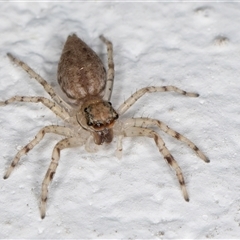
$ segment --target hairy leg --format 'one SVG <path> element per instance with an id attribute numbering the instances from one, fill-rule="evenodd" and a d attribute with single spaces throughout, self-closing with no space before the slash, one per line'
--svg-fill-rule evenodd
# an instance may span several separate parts
<path id="1" fill-rule="evenodd" d="M 144 128 L 157 126 L 158 127 L 163 131 L 173 137 L 182 142 L 186 143 L 197 155 L 199 157 L 205 161 L 206 162 L 210 162 L 210 161 L 199 149 L 194 143 L 187 138 L 181 134 L 172 129 L 162 122 L 156 119 L 146 118 L 131 118 L 133 119 L 128 119 L 124 121 L 124 124 L 128 126 L 139 127 L 140 127 Z"/>
<path id="2" fill-rule="evenodd" d="M 68 148 L 72 147 L 81 146 L 84 144 L 85 141 L 86 140 L 78 137 L 74 137 L 72 138 L 66 138 L 58 142 L 55 146 L 52 153 L 52 159 L 49 167 L 43 181 L 42 186 L 41 199 L 40 208 L 41 216 L 42 220 L 45 216 L 46 214 L 46 205 L 48 193 L 48 187 L 50 183 L 52 180 L 57 168 L 60 157 L 60 151 L 64 149 L 64 148 Z"/>
<path id="3" fill-rule="evenodd" d="M 43 138 L 46 133 L 54 133 L 60 135 L 66 136 L 67 137 L 71 137 L 73 134 L 72 130 L 63 126 L 53 125 L 51 126 L 47 126 L 41 129 L 37 134 L 34 139 L 29 142 L 31 143 L 29 143 L 18 152 L 14 158 L 10 166 L 7 170 L 4 176 L 4 179 L 7 179 L 10 175 L 13 170 L 19 161 L 21 157 L 25 155 L 39 143 Z"/>
<path id="4" fill-rule="evenodd" d="M 42 85 L 45 90 L 51 97 L 51 98 L 59 104 L 61 105 L 62 103 L 62 99 L 56 94 L 54 90 L 49 83 L 45 80 L 31 68 L 25 63 L 22 61 L 13 56 L 11 53 L 7 53 L 7 55 L 10 59 L 12 62 L 21 67 L 29 74 L 30 78 L 34 78 L 35 79 Z"/>
<path id="5" fill-rule="evenodd" d="M 103 97 L 104 100 L 109 101 L 111 99 L 112 89 L 113 91 L 114 74 L 114 69 L 113 54 L 113 50 L 112 43 L 108 40 L 102 35 L 100 35 L 100 39 L 107 45 L 108 59 L 108 63 L 107 80 L 105 89 L 105 93 Z"/>
<path id="6" fill-rule="evenodd" d="M 10 104 L 14 102 L 25 102 L 38 103 L 40 102 L 48 108 L 58 116 L 64 120 L 67 121 L 69 117 L 69 115 L 65 110 L 65 109 L 48 99 L 44 97 L 34 97 L 28 96 L 30 97 L 24 96 L 16 96 L 4 101 L 0 101 L 0 106 L 4 106 Z"/>
<path id="7" fill-rule="evenodd" d="M 153 130 L 139 127 L 130 127 L 124 130 L 124 137 L 130 137 L 143 136 L 153 138 L 160 152 L 163 156 L 164 158 L 170 166 L 175 172 L 179 182 L 184 198 L 187 201 L 189 201 L 189 197 L 187 191 L 182 171 L 178 164 L 169 151 L 165 145 L 165 144 L 162 138 L 154 131 Z"/>
<path id="8" fill-rule="evenodd" d="M 161 92 L 166 92 L 171 91 L 176 92 L 183 95 L 191 97 L 198 97 L 199 95 L 200 94 L 187 92 L 178 88 L 174 86 L 166 86 L 158 87 L 152 86 L 150 87 L 146 87 L 141 89 L 137 91 L 133 94 L 122 104 L 120 106 L 117 110 L 118 114 L 121 115 L 127 111 L 134 103 L 146 93 Z"/>

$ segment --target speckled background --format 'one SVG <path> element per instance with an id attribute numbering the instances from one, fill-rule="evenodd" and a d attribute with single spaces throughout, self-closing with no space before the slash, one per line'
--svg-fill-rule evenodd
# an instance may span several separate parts
<path id="1" fill-rule="evenodd" d="M 115 158 L 116 140 L 107 146 L 102 146 L 97 153 L 87 153 L 84 148 L 67 149 L 62 152 L 59 166 L 50 188 L 46 219 L 41 220 L 38 206 L 42 180 L 50 163 L 52 148 L 62 138 L 52 134 L 47 135 L 42 142 L 22 159 L 8 180 L 0 179 L 0 238 L 153 238 L 240 238 L 240 104 L 239 85 L 240 44 L 239 24 L 240 20 L 240 3 L 115 3 L 94 1 L 87 3 L 82 2 L 74 3 L 0 3 L 0 101 L 15 95 L 48 97 L 39 84 L 28 76 L 22 69 L 13 65 L 6 56 L 7 51 L 12 53 L 26 62 L 57 89 L 56 75 L 57 63 L 65 40 L 70 33 L 75 33 L 85 41 L 96 51 L 106 64 L 106 49 L 98 37 L 102 33 L 114 43 L 115 81 L 112 102 L 114 106 L 118 106 L 137 89 L 146 86 L 174 85 L 185 90 L 199 92 L 200 98 L 189 98 L 173 93 L 156 93 L 145 96 L 134 105 L 125 117 L 153 117 L 161 120 L 190 139 L 210 158 L 211 162 L 207 164 L 197 157 L 193 151 L 184 144 L 159 131 L 171 152 L 183 170 L 190 198 L 190 203 L 184 202 L 176 176 L 165 162 L 155 145 L 153 140 L 144 138 L 124 139 L 123 146 L 124 150 L 122 160 Z M 20 149 L 32 139 L 42 126 L 64 123 L 50 111 L 40 104 L 16 103 L 0 108 L 0 151 L 1 155 L 0 170 L 2 176 L 16 153 Z"/>

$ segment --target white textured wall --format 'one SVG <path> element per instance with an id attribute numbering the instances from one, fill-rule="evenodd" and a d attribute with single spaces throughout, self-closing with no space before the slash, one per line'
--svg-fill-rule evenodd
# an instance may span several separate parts
<path id="1" fill-rule="evenodd" d="M 240 106 L 239 41 L 240 3 L 102 3 L 97 1 L 89 3 L 0 3 L 0 101 L 15 95 L 40 96 L 48 96 L 37 82 L 31 79 L 18 67 L 12 65 L 6 56 L 6 52 L 11 52 L 26 62 L 54 86 L 56 86 L 56 68 L 64 42 L 68 34 L 75 32 L 93 48 L 106 63 L 106 48 L 97 37 L 102 33 L 113 42 L 116 73 L 112 104 L 117 106 L 132 93 L 141 87 L 153 85 L 174 85 L 189 91 L 198 91 L 200 98 L 189 98 L 173 93 L 158 93 L 145 95 L 125 116 L 145 116 L 158 118 L 193 141 L 212 160 L 208 165 L 197 157 L 193 151 L 183 144 L 160 132 L 165 140 L 167 145 L 183 170 L 190 197 L 190 203 L 184 201 L 174 172 L 169 168 L 158 151 L 152 139 L 141 138 L 124 140 L 124 151 L 121 161 L 114 156 L 116 141 L 94 154 L 87 153 L 84 148 L 69 149 L 62 152 L 60 163 L 50 189 L 46 219 L 41 220 L 38 208 L 41 184 L 50 161 L 52 148 L 61 137 L 50 134 L 33 150 L 27 156 L 22 158 L 18 166 L 8 180 L 0 179 L 0 238 L 199 238 L 240 238 Z M 43 106 L 39 104 L 18 103 L 0 108 L 0 170 L 2 177 L 5 170 L 18 150 L 31 140 L 41 127 L 51 124 L 62 124 L 61 120 Z"/>

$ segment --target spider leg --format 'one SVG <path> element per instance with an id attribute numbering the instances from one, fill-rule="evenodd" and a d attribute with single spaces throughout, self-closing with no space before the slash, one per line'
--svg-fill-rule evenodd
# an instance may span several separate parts
<path id="1" fill-rule="evenodd" d="M 10 53 L 7 53 L 7 55 L 12 62 L 21 67 L 29 74 L 30 78 L 34 78 L 36 80 L 42 85 L 45 90 L 51 97 L 51 98 L 59 104 L 61 105 L 63 101 L 62 100 L 56 93 L 49 83 L 45 80 L 31 68 L 24 62 L 20 60 L 15 57 Z"/>
<path id="2" fill-rule="evenodd" d="M 117 149 L 115 153 L 116 157 L 119 159 L 123 158 L 122 157 L 122 152 L 123 148 L 122 145 L 122 140 L 124 137 L 124 135 L 119 135 L 117 141 Z"/>
<path id="3" fill-rule="evenodd" d="M 68 148 L 78 146 L 82 146 L 84 143 L 86 139 L 84 139 L 77 137 L 74 137 L 70 138 L 66 138 L 58 142 L 55 146 L 52 153 L 52 158 L 51 162 L 44 179 L 42 185 L 41 199 L 40 208 L 41 216 L 42 220 L 45 216 L 46 214 L 46 206 L 48 191 L 48 187 L 50 183 L 52 180 L 57 168 L 60 157 L 60 151 L 64 149 L 64 148 Z"/>
<path id="4" fill-rule="evenodd" d="M 4 101 L 0 101 L 0 106 L 4 106 L 14 102 L 31 102 L 36 103 L 40 102 L 43 104 L 58 116 L 64 120 L 66 120 L 69 118 L 69 114 L 67 113 L 65 109 L 48 99 L 44 97 L 34 97 L 28 96 L 30 97 L 24 96 L 15 96 L 9 99 Z"/>
<path id="5" fill-rule="evenodd" d="M 62 126 L 54 125 L 50 125 L 52 126 L 47 126 L 42 128 L 37 134 L 34 139 L 29 142 L 31 143 L 29 143 L 18 152 L 14 158 L 11 164 L 7 170 L 4 176 L 4 179 L 7 179 L 10 175 L 13 170 L 19 161 L 21 157 L 25 155 L 39 143 L 43 138 L 46 133 L 53 133 L 69 137 L 73 135 L 74 134 L 72 130 L 66 127 Z"/>
<path id="6" fill-rule="evenodd" d="M 107 45 L 108 59 L 108 67 L 107 76 L 107 80 L 105 88 L 105 92 L 103 98 L 104 100 L 108 101 L 110 100 L 113 88 L 114 76 L 114 69 L 113 52 L 113 48 L 112 43 L 108 40 L 102 35 L 100 35 L 100 39 Z"/>
<path id="7" fill-rule="evenodd" d="M 169 127 L 164 123 L 163 122 L 156 119 L 146 118 L 131 118 L 133 119 L 128 119 L 124 121 L 124 124 L 127 125 L 135 127 L 140 127 L 144 128 L 156 126 L 166 133 L 180 141 L 185 143 L 195 152 L 197 156 L 204 160 L 207 163 L 211 161 L 199 150 L 199 149 L 194 143 L 187 138 L 181 134 L 177 132 Z"/>
<path id="8" fill-rule="evenodd" d="M 165 145 L 165 144 L 162 138 L 154 131 L 150 129 L 138 127 L 129 127 L 123 130 L 124 134 L 124 137 L 130 137 L 143 136 L 153 138 L 160 152 L 163 156 L 164 158 L 170 166 L 175 172 L 179 182 L 184 198 L 187 201 L 189 201 L 189 197 L 187 191 L 182 171 L 178 164 L 169 151 Z"/>
<path id="9" fill-rule="evenodd" d="M 133 94 L 122 104 L 120 106 L 117 110 L 118 114 L 121 115 L 127 111 L 134 103 L 146 93 L 160 92 L 164 92 L 171 91 L 176 92 L 183 95 L 191 97 L 198 97 L 199 95 L 200 94 L 196 93 L 187 92 L 174 86 L 164 86 L 160 87 L 150 86 L 151 87 L 146 87 L 141 89 L 137 91 Z"/>

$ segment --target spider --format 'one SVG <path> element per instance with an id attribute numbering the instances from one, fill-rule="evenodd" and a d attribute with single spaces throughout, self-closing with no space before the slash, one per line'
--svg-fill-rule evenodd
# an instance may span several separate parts
<path id="1" fill-rule="evenodd" d="M 110 101 L 113 88 L 114 76 L 113 48 L 111 42 L 102 35 L 99 37 L 107 47 L 108 63 L 108 70 L 106 71 L 102 62 L 95 52 L 75 34 L 71 34 L 66 40 L 58 66 L 58 82 L 67 97 L 68 101 L 64 101 L 45 80 L 25 63 L 19 60 L 9 53 L 7 55 L 11 61 L 21 67 L 29 74 L 30 78 L 36 79 L 50 96 L 52 100 L 44 97 L 28 96 L 16 96 L 0 102 L 0 106 L 4 106 L 14 102 L 23 102 L 42 103 L 65 122 L 65 126 L 57 125 L 46 126 L 41 129 L 31 141 L 16 154 L 11 164 L 4 175 L 4 179 L 8 178 L 15 167 L 18 163 L 21 157 L 25 155 L 41 141 L 46 133 L 54 133 L 65 137 L 55 145 L 52 154 L 51 162 L 43 181 L 41 191 L 40 210 L 41 218 L 44 218 L 46 214 L 46 206 L 49 185 L 52 180 L 57 168 L 60 157 L 61 150 L 67 148 L 85 145 L 87 151 L 93 142 L 98 145 L 112 142 L 114 135 L 118 136 L 116 156 L 121 158 L 122 152 L 122 140 L 126 137 L 135 137 L 139 136 L 153 138 L 158 149 L 166 161 L 175 172 L 177 177 L 185 200 L 189 202 L 189 198 L 181 168 L 169 151 L 160 135 L 150 128 L 156 127 L 180 141 L 185 143 L 202 159 L 206 162 L 210 160 L 199 150 L 197 146 L 184 136 L 172 129 L 162 122 L 156 119 L 142 117 L 118 120 L 134 103 L 146 93 L 173 91 L 180 94 L 191 97 L 198 97 L 200 94 L 187 92 L 174 86 L 163 86 L 159 87 L 153 86 L 142 88 L 134 93 L 115 110 Z"/>

